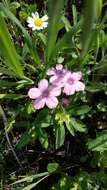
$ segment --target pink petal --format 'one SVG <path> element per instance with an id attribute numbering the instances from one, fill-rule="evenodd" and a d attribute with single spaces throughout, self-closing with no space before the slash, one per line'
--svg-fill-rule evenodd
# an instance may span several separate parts
<path id="1" fill-rule="evenodd" d="M 48 88 L 48 81 L 46 79 L 42 79 L 39 83 L 38 86 L 41 92 L 42 92 Z"/>
<path id="2" fill-rule="evenodd" d="M 52 83 L 57 80 L 58 77 L 55 75 L 50 78 L 50 83 Z"/>
<path id="3" fill-rule="evenodd" d="M 63 65 L 61 64 L 57 64 L 56 67 L 57 70 L 62 70 L 63 69 Z"/>
<path id="4" fill-rule="evenodd" d="M 76 83 L 75 88 L 77 92 L 80 91 L 84 91 L 85 87 L 84 83 L 79 81 L 77 82 Z"/>
<path id="5" fill-rule="evenodd" d="M 66 98 L 62 98 L 64 99 L 62 101 L 64 105 L 69 105 L 70 104 L 70 100 Z"/>
<path id="6" fill-rule="evenodd" d="M 48 68 L 47 75 L 49 75 L 50 76 L 55 74 L 55 69 L 53 68 L 49 69 Z"/>
<path id="7" fill-rule="evenodd" d="M 55 86 L 51 86 L 50 89 L 50 94 L 49 92 L 50 96 L 59 96 L 61 93 L 61 88 Z"/>
<path id="8" fill-rule="evenodd" d="M 67 84 L 64 86 L 64 88 L 63 92 L 67 95 L 73 95 L 75 92 L 75 85 L 71 85 Z"/>
<path id="9" fill-rule="evenodd" d="M 64 87 L 65 83 L 64 77 L 60 77 L 54 76 L 50 78 L 50 82 L 55 86 L 58 88 L 60 88 Z"/>
<path id="10" fill-rule="evenodd" d="M 35 100 L 34 103 L 34 108 L 38 110 L 44 107 L 45 105 L 45 103 L 46 99 L 44 98 L 39 98 Z"/>
<path id="11" fill-rule="evenodd" d="M 71 73 L 73 79 L 78 81 L 79 80 L 82 78 L 82 74 L 79 70 L 79 72 L 75 72 Z"/>
<path id="12" fill-rule="evenodd" d="M 40 90 L 37 88 L 31 88 L 30 90 L 29 88 L 28 95 L 31 99 L 35 99 L 39 97 L 41 94 Z"/>
<path id="13" fill-rule="evenodd" d="M 46 98 L 46 103 L 47 107 L 49 107 L 51 109 L 55 108 L 58 104 L 58 101 L 56 97 L 50 97 Z"/>
<path id="14" fill-rule="evenodd" d="M 66 83 L 67 81 L 71 76 L 71 72 L 66 70 L 65 70 L 63 78 L 63 82 Z"/>

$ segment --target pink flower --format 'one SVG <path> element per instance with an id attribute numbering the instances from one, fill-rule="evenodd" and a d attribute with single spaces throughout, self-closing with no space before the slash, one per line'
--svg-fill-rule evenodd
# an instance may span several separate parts
<path id="1" fill-rule="evenodd" d="M 57 87 L 53 86 L 49 86 L 48 81 L 45 79 L 43 79 L 39 82 L 38 87 L 39 88 L 32 88 L 28 91 L 28 95 L 31 99 L 35 99 L 34 104 L 34 108 L 36 109 L 40 109 L 44 107 L 45 105 L 51 109 L 55 108 L 58 104 L 58 100 L 59 99 L 55 98 L 61 94 L 61 89 Z"/>
<path id="2" fill-rule="evenodd" d="M 66 77 L 67 74 L 71 72 L 69 71 L 65 69 L 64 69 L 62 64 L 57 64 L 55 68 L 52 67 L 52 68 L 47 71 L 47 75 L 52 76 L 50 78 L 50 82 L 55 85 L 61 87 L 63 87 L 64 81 Z"/>
<path id="3" fill-rule="evenodd" d="M 67 106 L 68 105 L 70 104 L 70 100 L 66 98 L 63 98 L 62 103 L 63 101 L 63 104 Z"/>
<path id="4" fill-rule="evenodd" d="M 72 95 L 76 92 L 80 91 L 84 91 L 85 87 L 84 83 L 79 80 L 82 78 L 82 73 L 80 72 L 74 72 L 69 74 L 66 76 L 66 81 L 64 85 L 64 89 L 63 92 L 67 95 Z"/>

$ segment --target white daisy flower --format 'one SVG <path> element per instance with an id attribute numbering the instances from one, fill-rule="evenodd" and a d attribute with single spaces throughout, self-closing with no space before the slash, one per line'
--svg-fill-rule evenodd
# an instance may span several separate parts
<path id="1" fill-rule="evenodd" d="M 48 21 L 48 17 L 49 16 L 45 15 L 44 16 L 40 18 L 38 12 L 34 12 L 36 13 L 32 13 L 32 17 L 28 17 L 27 21 L 28 23 L 28 27 L 32 28 L 33 32 L 35 30 L 39 30 L 47 27 L 48 24 L 47 19 Z"/>

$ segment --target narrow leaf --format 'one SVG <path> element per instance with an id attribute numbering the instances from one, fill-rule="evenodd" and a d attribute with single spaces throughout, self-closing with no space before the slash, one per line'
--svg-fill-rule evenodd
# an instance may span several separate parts
<path id="1" fill-rule="evenodd" d="M 12 20 L 22 31 L 24 35 L 25 40 L 27 44 L 29 51 L 31 54 L 36 64 L 40 64 L 40 59 L 38 54 L 36 50 L 36 48 L 33 43 L 30 36 L 26 30 L 21 24 L 17 18 L 6 8 L 2 6 L 0 6 L 0 8 L 10 20 Z"/>
<path id="2" fill-rule="evenodd" d="M 64 144 L 65 136 L 65 130 L 64 125 L 60 125 L 56 127 L 56 149 L 60 147 Z"/>
<path id="3" fill-rule="evenodd" d="M 99 0 L 87 0 L 86 3 L 84 16 L 83 29 L 81 38 L 82 50 L 81 56 L 84 56 L 88 50 L 91 39 L 92 38 L 93 28 L 95 21 L 98 17 L 97 18 L 98 10 Z"/>
<path id="4" fill-rule="evenodd" d="M 89 149 L 93 151 L 105 151 L 106 150 L 107 152 L 107 131 L 104 132 L 103 130 L 103 132 L 98 134 L 96 138 L 97 139 L 90 139 L 88 143 L 87 144 Z"/>
<path id="5" fill-rule="evenodd" d="M 4 56 L 6 63 L 7 67 L 15 73 L 17 77 L 23 77 L 24 75 L 22 67 L 20 64 L 19 59 L 14 46 L 10 38 L 10 34 L 9 33 L 6 25 L 4 19 L 0 13 L 0 46 L 3 57 Z"/>
<path id="6" fill-rule="evenodd" d="M 27 95 L 15 94 L 0 94 L 0 99 L 12 99 L 13 100 L 14 99 L 15 100 L 23 98 L 27 97 L 25 96 Z"/>
<path id="7" fill-rule="evenodd" d="M 55 45 L 57 37 L 59 26 L 59 21 L 61 17 L 61 12 L 63 8 L 64 4 L 64 0 L 50 0 L 49 3 L 49 20 L 48 29 L 47 42 L 46 57 L 46 61 L 49 62 L 49 60 L 53 51 L 53 50 L 55 47 Z"/>
<path id="8" fill-rule="evenodd" d="M 51 174 L 56 172 L 56 170 L 57 172 L 59 168 L 59 164 L 54 162 L 55 163 L 49 163 L 47 167 L 47 171 Z"/>

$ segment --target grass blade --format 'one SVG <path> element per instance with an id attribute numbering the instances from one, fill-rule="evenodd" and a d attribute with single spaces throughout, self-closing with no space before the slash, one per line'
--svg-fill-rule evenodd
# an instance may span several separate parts
<path id="1" fill-rule="evenodd" d="M 0 46 L 3 57 L 5 58 L 6 64 L 10 70 L 14 71 L 14 73 L 15 73 L 17 77 L 21 77 L 21 79 L 24 75 L 22 67 L 20 64 L 20 62 L 14 46 L 11 40 L 10 35 L 9 33 L 5 22 L 4 19 L 0 13 Z"/>
<path id="2" fill-rule="evenodd" d="M 82 50 L 81 56 L 83 57 L 86 53 L 88 51 L 89 45 L 90 44 L 93 32 L 92 33 L 95 20 L 98 18 L 98 12 L 99 0 L 87 0 L 86 3 L 85 11 L 84 15 L 83 30 L 81 38 Z"/>
<path id="3" fill-rule="evenodd" d="M 29 51 L 31 54 L 36 64 L 40 64 L 41 61 L 40 60 L 38 53 L 37 54 L 36 48 L 33 43 L 30 36 L 27 31 L 21 24 L 19 20 L 14 16 L 15 15 L 11 13 L 8 9 L 1 5 L 0 7 L 1 11 L 3 11 L 7 17 L 15 23 L 22 31 L 24 35 L 25 40 L 27 44 Z"/>
<path id="4" fill-rule="evenodd" d="M 63 8 L 64 4 L 64 0 L 50 0 L 49 3 L 49 20 L 48 29 L 47 42 L 46 57 L 46 62 L 49 62 L 50 58 L 54 48 L 55 48 L 55 45 L 56 41 L 59 28 L 59 21 L 61 17 L 61 12 Z"/>

